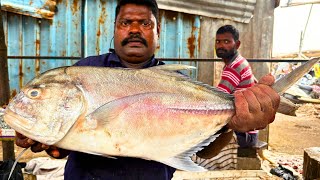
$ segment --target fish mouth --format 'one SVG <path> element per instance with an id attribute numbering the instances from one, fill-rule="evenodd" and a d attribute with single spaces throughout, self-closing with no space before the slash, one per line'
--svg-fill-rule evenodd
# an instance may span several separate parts
<path id="1" fill-rule="evenodd" d="M 9 109 L 6 109 L 4 116 L 3 116 L 5 121 L 8 125 L 14 129 L 21 129 L 30 130 L 33 126 L 35 121 L 31 120 L 27 118 L 20 118 L 22 117 L 13 111 Z"/>

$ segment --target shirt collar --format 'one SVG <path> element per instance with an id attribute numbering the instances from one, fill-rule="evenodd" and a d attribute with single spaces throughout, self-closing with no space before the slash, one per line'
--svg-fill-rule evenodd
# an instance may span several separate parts
<path id="1" fill-rule="evenodd" d="M 110 56 L 109 54 L 108 60 L 109 62 L 121 65 L 123 67 L 124 67 L 121 63 L 121 62 L 118 55 L 116 54 L 114 49 L 110 49 L 109 52 L 110 50 Z M 151 58 L 151 61 L 142 67 L 145 68 L 154 66 L 159 65 L 159 61 L 155 59 L 155 58 L 154 54 Z"/>

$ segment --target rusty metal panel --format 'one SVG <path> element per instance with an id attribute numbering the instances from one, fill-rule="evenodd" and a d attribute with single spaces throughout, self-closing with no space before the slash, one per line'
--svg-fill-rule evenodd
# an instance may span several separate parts
<path id="1" fill-rule="evenodd" d="M 53 18 L 56 10 L 56 0 L 23 0 L 25 1 L 17 0 L 1 0 L 1 8 L 2 10 L 10 12 L 38 18 L 42 18 L 51 19 Z"/>
<path id="2" fill-rule="evenodd" d="M 196 0 L 198 1 L 190 0 L 157 0 L 160 9 L 169 10 L 177 12 L 181 12 L 191 14 L 204 16 L 212 18 L 226 19 L 239 22 L 245 23 L 249 23 L 251 18 L 253 17 L 254 7 L 255 9 L 256 0 L 232 0 L 234 1 L 226 0 Z"/>
<path id="3" fill-rule="evenodd" d="M 177 12 L 167 11 L 161 11 L 160 18 L 161 16 L 160 47 L 156 55 L 157 57 L 166 58 L 198 58 L 198 53 L 199 49 L 198 42 L 200 41 L 199 37 L 200 25 L 200 17 L 198 16 L 181 13 Z M 166 62 L 167 64 L 172 63 L 178 63 L 191 65 L 197 67 L 197 62 L 189 62 L 169 61 L 171 62 Z M 197 74 L 196 70 L 185 72 L 193 78 L 196 78 L 196 74 Z"/>
<path id="4" fill-rule="evenodd" d="M 84 57 L 88 56 L 102 54 L 108 52 L 110 47 L 113 47 L 114 24 L 115 18 L 115 11 L 117 3 L 117 0 L 86 0 L 84 6 L 84 20 L 83 24 L 84 30 Z"/>
<path id="5" fill-rule="evenodd" d="M 55 15 L 53 19 L 37 18 L 20 13 L 4 12 L 4 17 L 3 18 L 7 44 L 8 48 L 8 56 L 45 56 L 60 57 L 73 56 L 77 57 L 81 56 L 81 46 L 82 42 L 81 33 L 81 1 L 75 0 L 70 1 L 61 1 L 57 5 L 58 12 Z M 47 70 L 57 67 L 71 65 L 77 61 L 73 60 L 65 60 L 51 59 L 47 60 L 37 59 L 20 59 L 8 59 L 9 72 L 10 90 L 12 95 L 19 91 L 21 87 L 33 78 L 38 74 Z"/>
<path id="6" fill-rule="evenodd" d="M 84 57 L 106 53 L 113 47 L 113 41 L 116 0 L 70 0 L 66 1 L 56 1 L 56 10 L 53 19 L 39 18 L 11 12 L 4 13 L 4 26 L 8 48 L 8 56 L 45 56 L 54 57 L 51 59 L 8 59 L 11 94 L 15 94 L 26 83 L 38 74 L 50 69 L 62 66 L 66 66 L 74 64 L 77 60 L 63 59 L 57 59 L 63 57 Z M 269 45 L 265 46 L 270 40 L 270 34 L 272 34 L 272 17 L 271 12 L 274 5 L 270 1 L 256 0 L 258 4 L 270 4 L 266 11 L 261 11 L 265 6 L 257 6 L 261 10 L 255 9 L 255 17 L 247 24 L 233 20 L 214 18 L 167 10 L 160 10 L 160 16 L 161 28 L 159 46 L 156 53 L 156 57 L 163 58 L 214 58 L 214 39 L 217 28 L 224 24 L 234 24 L 240 29 L 241 33 L 242 46 L 241 51 L 247 58 L 269 58 L 264 54 L 269 54 Z M 209 82 L 204 78 L 212 79 L 218 71 L 214 71 L 221 66 L 216 66 L 212 63 L 199 65 L 199 62 L 171 61 L 166 61 L 166 63 L 182 63 L 195 66 L 202 69 L 187 72 L 192 78 L 205 82 Z M 200 79 L 198 79 L 199 70 L 203 73 Z M 259 43 L 263 42 L 260 47 Z"/>

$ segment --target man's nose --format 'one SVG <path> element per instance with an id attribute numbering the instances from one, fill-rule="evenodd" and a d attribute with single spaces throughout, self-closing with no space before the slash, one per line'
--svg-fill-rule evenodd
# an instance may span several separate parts
<path id="1" fill-rule="evenodd" d="M 137 22 L 133 22 L 132 24 L 131 22 L 130 29 L 130 33 L 140 33 L 141 31 L 140 24 Z"/>
<path id="2" fill-rule="evenodd" d="M 216 43 L 215 45 L 216 49 L 218 49 L 224 47 L 223 44 L 224 43 Z"/>

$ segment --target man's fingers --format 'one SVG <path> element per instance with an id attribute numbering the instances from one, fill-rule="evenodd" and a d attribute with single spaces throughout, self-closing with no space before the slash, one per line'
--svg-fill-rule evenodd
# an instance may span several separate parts
<path id="1" fill-rule="evenodd" d="M 268 95 L 272 103 L 272 106 L 276 112 L 277 108 L 278 109 L 280 101 L 280 97 L 278 93 L 276 92 L 269 86 L 260 85 L 259 87 L 260 89 L 263 93 Z"/>
<path id="2" fill-rule="evenodd" d="M 258 82 L 258 84 L 263 84 L 269 86 L 273 85 L 275 81 L 275 79 L 273 75 L 269 74 L 266 75 L 261 78 L 260 79 Z"/>
<path id="3" fill-rule="evenodd" d="M 23 139 L 27 138 L 27 137 L 18 132 L 16 132 L 16 137 L 21 138 L 19 139 Z"/>
<path id="4" fill-rule="evenodd" d="M 36 142 L 38 143 L 35 143 L 35 144 L 31 146 L 31 151 L 34 152 L 40 152 L 49 148 L 49 146 L 47 145 L 45 145 L 41 143 Z"/>
<path id="5" fill-rule="evenodd" d="M 20 147 L 27 148 L 31 146 L 31 145 L 33 145 L 28 142 L 29 140 L 29 138 L 19 139 L 21 138 L 16 138 L 15 141 L 16 145 Z"/>
<path id="6" fill-rule="evenodd" d="M 60 153 L 58 149 L 54 148 L 56 149 L 52 149 L 46 150 L 47 154 L 48 154 L 53 157 L 55 158 L 59 158 L 60 157 Z"/>
<path id="7" fill-rule="evenodd" d="M 68 150 L 58 148 L 54 146 L 50 146 L 50 148 L 46 150 L 47 154 L 51 156 L 52 157 L 60 159 L 65 157 L 69 155 L 70 151 Z"/>
<path id="8" fill-rule="evenodd" d="M 32 145 L 36 143 L 35 141 L 29 138 L 27 138 L 27 142 Z"/>
<path id="9" fill-rule="evenodd" d="M 269 113 L 273 112 L 273 108 L 269 108 L 272 107 L 273 107 L 272 101 L 269 96 L 264 93 L 259 87 L 262 86 L 266 86 L 264 85 L 258 85 L 256 86 L 248 89 L 250 92 L 251 90 L 254 95 L 254 98 L 255 99 L 258 101 L 253 101 L 251 104 L 249 103 L 251 107 L 252 108 L 256 107 L 260 107 L 260 109 L 256 109 L 255 113 L 260 111 L 264 112 Z M 253 97 L 249 97 L 252 98 L 253 98 Z M 260 98 L 257 98 L 258 97 Z"/>
<path id="10" fill-rule="evenodd" d="M 234 94 L 235 98 L 235 102 L 234 100 L 235 106 L 235 114 L 232 118 L 230 122 L 228 124 L 229 128 L 230 128 L 237 131 L 242 131 L 243 128 L 246 128 L 247 123 L 248 123 L 247 121 L 243 121 L 243 117 L 247 119 L 250 114 L 247 101 L 242 91 L 236 91 Z"/>
<path id="11" fill-rule="evenodd" d="M 247 90 L 242 92 L 247 102 L 249 111 L 251 113 L 255 113 L 260 111 L 261 109 L 261 107 L 258 99 L 257 99 L 255 94 L 256 90 L 255 89 L 257 88 L 251 87 L 253 88 L 248 88 Z M 244 110 L 241 110 L 241 112 L 246 113 Z M 247 107 L 242 107 L 245 108 Z"/>
<path id="12" fill-rule="evenodd" d="M 34 145 L 34 141 L 21 134 L 17 132 L 16 131 L 15 141 L 16 145 L 20 147 L 27 148 L 31 146 L 33 143 Z"/>

